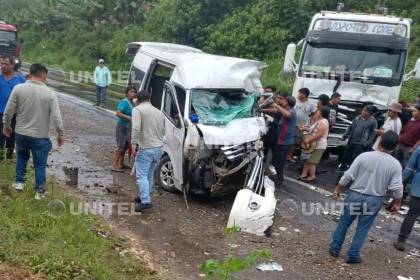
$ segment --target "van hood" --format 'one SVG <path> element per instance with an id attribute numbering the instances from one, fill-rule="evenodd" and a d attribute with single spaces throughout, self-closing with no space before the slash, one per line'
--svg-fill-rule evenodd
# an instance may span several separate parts
<path id="1" fill-rule="evenodd" d="M 230 122 L 225 126 L 217 126 L 198 124 L 197 125 L 199 129 L 203 135 L 204 143 L 207 145 L 214 145 L 221 146 L 238 145 L 258 140 L 266 133 L 267 129 L 264 118 L 262 117 L 254 117 L 250 118 L 236 119 Z"/>

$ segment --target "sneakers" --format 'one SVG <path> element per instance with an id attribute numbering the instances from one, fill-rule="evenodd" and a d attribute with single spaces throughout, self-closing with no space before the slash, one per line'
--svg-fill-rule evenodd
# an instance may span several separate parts
<path id="1" fill-rule="evenodd" d="M 396 249 L 400 251 L 405 251 L 405 242 L 401 241 L 398 241 L 393 244 Z"/>
<path id="2" fill-rule="evenodd" d="M 138 203 L 135 208 L 135 212 L 143 212 L 147 209 L 149 209 L 153 207 L 152 203 L 142 204 L 144 203 Z"/>
<path id="3" fill-rule="evenodd" d="M 45 198 L 46 197 L 46 193 L 45 191 L 39 192 L 38 190 L 35 194 L 35 199 L 37 200 L 41 200 Z"/>
<path id="4" fill-rule="evenodd" d="M 15 183 L 11 186 L 14 188 L 19 191 L 23 191 L 25 186 L 25 184 L 23 183 Z"/>
<path id="5" fill-rule="evenodd" d="M 360 257 L 356 257 L 354 258 L 348 258 L 346 261 L 346 263 L 351 264 L 358 264 L 362 262 L 362 259 Z"/>
<path id="6" fill-rule="evenodd" d="M 329 253 L 332 257 L 337 258 L 338 257 L 338 253 L 334 251 L 331 249 L 330 248 Z"/>

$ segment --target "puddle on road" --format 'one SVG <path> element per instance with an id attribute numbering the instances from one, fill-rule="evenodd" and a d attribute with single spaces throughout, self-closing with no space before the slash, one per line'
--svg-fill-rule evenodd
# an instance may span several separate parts
<path id="1" fill-rule="evenodd" d="M 63 169 L 68 168 L 78 168 L 78 184 L 74 187 L 87 194 L 92 199 L 110 200 L 110 198 L 105 198 L 108 193 L 107 188 L 112 186 L 114 183 L 114 176 L 109 171 L 97 166 L 91 161 L 81 152 L 80 147 L 72 143 L 66 143 L 65 147 L 58 149 L 56 148 L 52 150 L 49 159 L 49 163 L 52 167 L 54 175 L 61 181 L 64 182 L 68 180 Z"/>

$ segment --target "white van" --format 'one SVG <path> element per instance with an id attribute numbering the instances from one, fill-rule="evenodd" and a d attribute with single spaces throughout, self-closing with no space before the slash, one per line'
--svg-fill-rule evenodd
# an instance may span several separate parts
<path id="1" fill-rule="evenodd" d="M 261 136 L 265 133 L 266 127 L 264 119 L 258 111 L 256 100 L 262 89 L 260 78 L 261 73 L 266 64 L 258 61 L 212 55 L 191 47 L 165 43 L 134 42 L 128 44 L 126 54 L 134 56 L 127 84 L 136 86 L 140 90 L 145 89 L 151 92 L 153 105 L 166 115 L 166 131 L 164 143 L 164 154 L 156 172 L 157 183 L 167 191 L 183 191 L 189 193 L 205 195 L 219 195 L 247 187 L 261 193 L 263 186 L 263 168 Z"/>

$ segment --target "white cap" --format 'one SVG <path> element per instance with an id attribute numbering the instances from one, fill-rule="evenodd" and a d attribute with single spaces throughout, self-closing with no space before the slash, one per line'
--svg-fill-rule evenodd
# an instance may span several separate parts
<path id="1" fill-rule="evenodd" d="M 105 62 L 104 59 L 102 59 L 102 58 L 97 61 L 100 63 L 104 63 Z"/>

